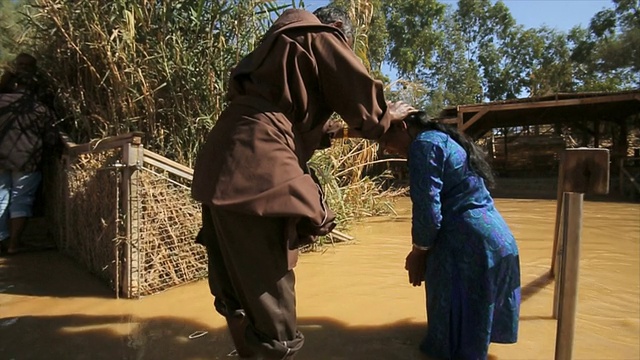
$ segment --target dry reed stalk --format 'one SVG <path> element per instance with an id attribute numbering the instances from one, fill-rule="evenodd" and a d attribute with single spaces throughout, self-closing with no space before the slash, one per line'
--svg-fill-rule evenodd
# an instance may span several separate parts
<path id="1" fill-rule="evenodd" d="M 144 280 L 141 286 L 141 294 L 154 293 L 181 284 L 198 279 L 206 275 L 206 258 L 203 247 L 194 243 L 194 239 L 200 225 L 199 206 L 189 197 L 187 189 L 167 181 L 161 174 L 157 175 L 149 172 L 143 172 L 140 177 L 141 183 L 142 219 L 140 238 L 140 247 L 142 251 L 143 261 Z"/>
<path id="2" fill-rule="evenodd" d="M 116 178 L 111 175 L 110 170 L 105 169 L 118 155 L 117 151 L 106 151 L 106 152 L 82 155 L 72 160 L 65 177 L 66 180 L 58 183 L 61 188 L 68 186 L 68 190 L 60 191 L 65 196 L 55 203 L 53 211 L 67 214 L 58 218 L 57 226 L 61 229 L 56 240 L 61 251 L 66 252 L 73 256 L 90 271 L 108 282 L 112 286 L 116 286 L 118 280 L 116 271 L 118 264 L 116 256 L 116 247 L 119 241 L 118 230 L 118 191 Z M 87 213 L 96 217 L 88 217 Z"/>

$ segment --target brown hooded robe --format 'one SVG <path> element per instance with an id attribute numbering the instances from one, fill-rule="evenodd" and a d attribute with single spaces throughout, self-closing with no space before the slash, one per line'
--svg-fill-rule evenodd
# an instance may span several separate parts
<path id="1" fill-rule="evenodd" d="M 245 310 L 250 324 L 246 337 L 250 346 L 263 354 L 273 354 L 274 358 L 291 354 L 302 346 L 302 336 L 296 331 L 294 277 L 287 259 L 287 243 L 291 249 L 315 236 L 327 234 L 333 227 L 334 214 L 324 205 L 321 190 L 307 170 L 306 163 L 321 143 L 323 128 L 334 111 L 341 115 L 351 128 L 357 129 L 365 138 L 377 139 L 386 131 L 390 122 L 386 109 L 382 83 L 371 78 L 339 29 L 321 24 L 314 15 L 303 10 L 286 10 L 266 34 L 261 44 L 238 64 L 232 73 L 228 97 L 230 104 L 215 124 L 198 156 L 192 187 L 192 196 L 204 205 L 203 219 L 210 260 L 210 283 L 218 311 L 227 316 L 240 309 Z"/>

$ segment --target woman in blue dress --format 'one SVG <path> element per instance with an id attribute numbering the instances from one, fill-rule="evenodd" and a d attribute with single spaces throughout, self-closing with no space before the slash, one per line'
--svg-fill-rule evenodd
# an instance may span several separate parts
<path id="1" fill-rule="evenodd" d="M 379 143 L 388 152 L 406 156 L 408 160 L 412 206 L 412 249 L 407 257 L 405 267 L 409 274 L 409 281 L 414 286 L 421 286 L 423 279 L 426 284 L 427 312 L 427 334 L 420 346 L 422 352 L 435 359 L 487 359 L 489 343 L 515 343 L 517 339 L 520 299 L 520 275 L 518 249 L 512 233 L 497 209 L 487 189 L 493 182 L 490 166 L 485 160 L 483 152 L 471 141 L 453 127 L 430 120 L 423 112 L 412 115 L 394 126 Z"/>

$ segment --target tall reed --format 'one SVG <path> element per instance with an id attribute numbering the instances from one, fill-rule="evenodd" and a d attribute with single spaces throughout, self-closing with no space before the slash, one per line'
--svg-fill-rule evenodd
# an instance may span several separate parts
<path id="1" fill-rule="evenodd" d="M 141 131 L 145 133 L 145 145 L 179 162 L 192 165 L 198 148 L 225 105 L 224 95 L 230 70 L 240 58 L 252 49 L 268 26 L 273 12 L 279 9 L 274 3 L 254 0 L 245 1 L 163 0 L 159 1 L 141 0 L 93 1 L 37 0 L 28 18 L 32 41 L 31 45 L 41 58 L 41 65 L 57 93 L 58 107 L 64 119 L 62 127 L 78 142 L 130 131 Z"/>

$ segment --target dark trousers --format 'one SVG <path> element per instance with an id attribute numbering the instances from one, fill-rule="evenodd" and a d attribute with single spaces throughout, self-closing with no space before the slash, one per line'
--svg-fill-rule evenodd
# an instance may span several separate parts
<path id="1" fill-rule="evenodd" d="M 246 331 L 243 326 L 240 334 L 235 333 L 234 343 L 245 343 L 251 351 L 269 359 L 290 359 L 302 347 L 304 340 L 302 334 L 297 331 L 295 300 L 295 276 L 293 270 L 289 270 L 287 255 L 287 243 L 285 235 L 286 218 L 270 218 L 224 211 L 203 204 L 203 226 L 201 234 L 206 245 L 208 254 L 209 286 L 214 297 L 216 310 L 227 319 L 233 337 L 236 330 L 232 324 L 238 318 L 246 322 Z"/>

